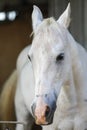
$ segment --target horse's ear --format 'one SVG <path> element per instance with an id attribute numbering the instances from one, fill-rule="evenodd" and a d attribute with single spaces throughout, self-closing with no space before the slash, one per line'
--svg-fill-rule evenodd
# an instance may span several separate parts
<path id="1" fill-rule="evenodd" d="M 33 30 L 35 30 L 38 25 L 42 22 L 43 18 L 43 17 L 42 13 L 38 7 L 34 5 L 33 7 L 32 18 L 32 22 Z"/>
<path id="2" fill-rule="evenodd" d="M 71 14 L 71 10 L 70 3 L 69 3 L 66 9 L 63 13 L 59 18 L 57 21 L 59 23 L 66 28 L 68 28 L 71 20 L 70 16 Z"/>

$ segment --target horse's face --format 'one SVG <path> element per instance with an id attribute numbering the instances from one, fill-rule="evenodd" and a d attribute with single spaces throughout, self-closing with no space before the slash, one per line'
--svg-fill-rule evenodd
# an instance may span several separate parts
<path id="1" fill-rule="evenodd" d="M 56 104 L 57 98 L 59 94 L 62 85 L 63 85 L 67 82 L 68 82 L 70 70 L 69 55 L 69 53 L 67 45 L 67 37 L 65 34 L 65 29 L 60 27 L 56 21 L 51 18 L 43 21 L 40 26 L 36 29 L 35 34 L 30 52 L 29 51 L 29 56 L 31 60 L 33 68 L 35 79 L 35 98 L 32 104 L 32 111 L 34 116 L 36 120 L 36 123 L 41 125 L 41 124 L 43 125 L 52 123 L 54 113 L 56 108 Z M 39 13 L 41 13 L 40 11 Z"/>

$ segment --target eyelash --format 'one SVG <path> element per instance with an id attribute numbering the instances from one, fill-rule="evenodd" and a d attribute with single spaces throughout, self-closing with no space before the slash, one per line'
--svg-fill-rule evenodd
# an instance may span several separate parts
<path id="1" fill-rule="evenodd" d="M 31 62 L 31 59 L 29 55 L 28 54 L 28 58 Z"/>
<path id="2" fill-rule="evenodd" d="M 56 62 L 64 60 L 64 53 L 62 53 L 60 54 L 56 57 Z"/>

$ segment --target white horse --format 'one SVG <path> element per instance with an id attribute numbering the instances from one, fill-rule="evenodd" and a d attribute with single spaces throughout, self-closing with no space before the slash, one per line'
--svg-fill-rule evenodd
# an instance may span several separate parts
<path id="1" fill-rule="evenodd" d="M 16 126 L 16 130 L 30 130 L 35 118 L 36 125 L 37 124 L 42 125 L 43 130 L 73 130 L 71 129 L 78 130 L 84 130 L 86 129 L 87 117 L 87 54 L 84 48 L 76 42 L 67 29 L 70 23 L 70 14 L 71 10 L 70 8 L 70 4 L 68 4 L 67 8 L 57 21 L 53 18 L 51 18 L 43 19 L 42 13 L 41 12 L 39 8 L 35 6 L 34 7 L 32 15 L 33 31 L 33 35 L 34 35 L 31 47 L 27 46 L 19 56 L 17 62 L 18 81 L 17 86 L 15 98 L 15 104 L 17 120 L 19 121 L 26 122 L 25 128 L 22 127 L 24 126 L 18 125 Z M 27 57 L 26 55 L 28 55 L 28 59 Z"/>

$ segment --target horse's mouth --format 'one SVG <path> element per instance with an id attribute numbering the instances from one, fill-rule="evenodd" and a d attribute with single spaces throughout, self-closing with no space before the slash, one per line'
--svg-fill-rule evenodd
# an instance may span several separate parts
<path id="1" fill-rule="evenodd" d="M 53 123 L 53 119 L 54 115 L 52 114 L 50 114 L 50 116 L 46 118 L 47 117 L 35 118 L 35 121 L 38 126 L 39 125 L 49 125 Z"/>
<path id="2" fill-rule="evenodd" d="M 41 125 L 41 126 L 45 125 L 49 125 L 53 123 L 53 121 L 49 122 L 39 123 L 36 122 L 37 125 Z"/>

